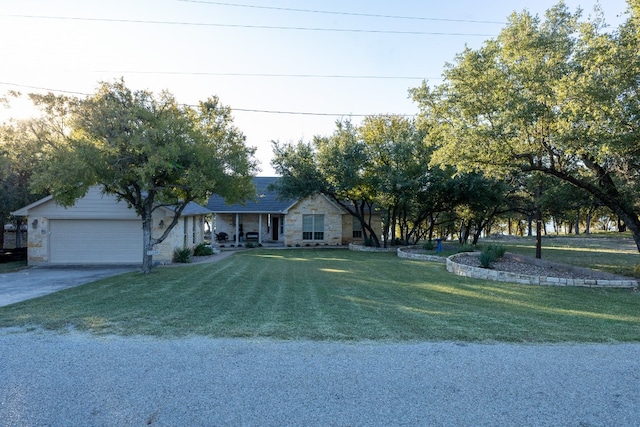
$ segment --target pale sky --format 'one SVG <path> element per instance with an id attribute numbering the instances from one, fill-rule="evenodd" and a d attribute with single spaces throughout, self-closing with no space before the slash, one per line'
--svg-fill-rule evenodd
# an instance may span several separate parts
<path id="1" fill-rule="evenodd" d="M 232 108 L 236 124 L 246 136 L 248 145 L 257 147 L 263 176 L 274 174 L 270 164 L 272 139 L 283 142 L 308 141 L 315 135 L 330 135 L 335 128 L 335 121 L 353 115 L 352 120 L 358 124 L 360 116 L 391 113 L 415 115 L 418 107 L 408 98 L 408 88 L 417 87 L 424 78 L 431 84 L 439 84 L 443 66 L 466 47 L 479 48 L 485 40 L 496 36 L 512 12 L 525 10 L 540 15 L 558 2 L 553 0 L 443 1 L 397 0 L 393 1 L 361 0 L 229 0 L 225 1 L 139 0 L 0 0 L 0 96 L 8 91 L 93 93 L 99 81 L 111 81 L 123 77 L 130 88 L 172 92 L 180 103 L 193 104 L 217 94 L 222 103 Z M 608 24 L 618 26 L 627 7 L 625 0 L 606 0 L 600 3 Z M 580 6 L 588 16 L 597 2 L 593 0 L 569 0 L 565 3 L 573 10 Z M 0 121 L 23 114 L 17 104 L 10 109 L 0 107 Z"/>

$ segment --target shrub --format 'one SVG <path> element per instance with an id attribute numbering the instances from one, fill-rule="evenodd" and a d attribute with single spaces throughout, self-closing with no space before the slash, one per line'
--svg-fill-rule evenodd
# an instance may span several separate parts
<path id="1" fill-rule="evenodd" d="M 487 252 L 493 252 L 495 255 L 496 259 L 503 257 L 506 252 L 506 248 L 504 246 L 495 244 L 491 244 L 490 246 L 489 244 L 485 250 Z"/>
<path id="2" fill-rule="evenodd" d="M 247 248 L 252 248 L 256 247 L 256 244 L 253 242 L 247 242 L 245 246 Z"/>
<path id="3" fill-rule="evenodd" d="M 213 249 L 209 246 L 203 243 L 199 243 L 194 249 L 193 252 L 193 256 L 206 256 L 213 255 Z"/>
<path id="4" fill-rule="evenodd" d="M 466 244 L 462 244 L 458 247 L 458 251 L 459 253 L 464 252 L 474 252 L 476 248 L 475 247 L 475 246 L 471 244 L 465 243 Z"/>
<path id="5" fill-rule="evenodd" d="M 435 249 L 435 245 L 433 241 L 431 240 L 430 240 L 423 243 L 422 248 L 427 251 L 431 251 Z"/>
<path id="6" fill-rule="evenodd" d="M 486 247 L 481 253 L 479 257 L 480 264 L 484 268 L 491 268 L 494 262 L 505 255 L 506 249 L 504 246 L 491 244 Z"/>
<path id="7" fill-rule="evenodd" d="M 192 259 L 191 261 L 192 252 L 190 248 L 184 248 L 180 249 L 176 249 L 174 252 L 174 262 L 179 263 L 191 263 Z"/>
<path id="8" fill-rule="evenodd" d="M 494 252 L 488 251 L 484 251 L 480 253 L 479 259 L 480 263 L 483 268 L 491 268 L 493 264 L 496 260 L 496 256 Z"/>

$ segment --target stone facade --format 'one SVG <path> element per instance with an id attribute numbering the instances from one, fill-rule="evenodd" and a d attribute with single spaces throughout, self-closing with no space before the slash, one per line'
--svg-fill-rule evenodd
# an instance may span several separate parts
<path id="1" fill-rule="evenodd" d="M 284 238 L 285 245 L 292 246 L 339 245 L 343 244 L 343 210 L 333 203 L 323 195 L 313 195 L 296 203 L 288 212 L 285 217 Z M 322 239 L 303 239 L 303 215 L 324 215 L 323 220 L 324 226 Z"/>
<path id="2" fill-rule="evenodd" d="M 204 242 L 205 228 L 205 219 L 203 215 L 184 217 L 180 218 L 172 231 L 169 235 L 162 243 L 155 246 L 154 249 L 160 252 L 152 257 L 155 264 L 167 264 L 172 262 L 175 250 L 187 247 L 192 248 Z M 164 227 L 169 224 L 173 220 L 173 216 L 166 216 L 154 219 L 154 224 L 152 234 L 155 237 L 159 237 L 164 231 Z M 165 225 L 160 227 L 161 220 Z"/>
<path id="3" fill-rule="evenodd" d="M 41 217 L 29 217 L 30 221 L 32 222 L 36 220 L 39 226 L 36 228 L 31 227 L 28 231 L 28 261 L 29 265 L 36 265 L 48 262 L 49 246 L 49 237 L 47 229 L 47 218 Z"/>

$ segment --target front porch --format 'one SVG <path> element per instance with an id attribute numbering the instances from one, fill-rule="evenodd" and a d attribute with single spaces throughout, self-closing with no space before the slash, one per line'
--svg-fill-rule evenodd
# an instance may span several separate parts
<path id="1" fill-rule="evenodd" d="M 246 243 L 250 241 L 263 246 L 267 245 L 275 245 L 284 246 L 283 233 L 284 235 L 284 215 L 277 213 L 241 213 L 219 213 L 215 214 L 212 220 L 212 226 L 216 243 L 221 245 L 228 244 L 238 247 L 238 245 Z M 222 238 L 226 234 L 226 239 Z"/>

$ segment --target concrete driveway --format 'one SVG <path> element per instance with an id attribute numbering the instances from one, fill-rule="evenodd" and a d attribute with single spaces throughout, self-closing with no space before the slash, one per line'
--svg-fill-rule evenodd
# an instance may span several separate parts
<path id="1" fill-rule="evenodd" d="M 54 267 L 34 267 L 14 272 L 0 274 L 0 306 L 3 306 L 53 293 L 64 289 L 96 281 L 103 278 L 137 270 L 140 266 L 98 266 Z"/>

